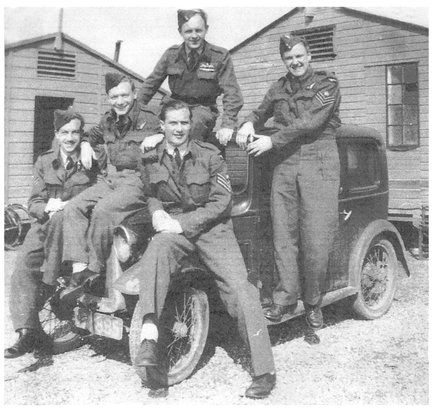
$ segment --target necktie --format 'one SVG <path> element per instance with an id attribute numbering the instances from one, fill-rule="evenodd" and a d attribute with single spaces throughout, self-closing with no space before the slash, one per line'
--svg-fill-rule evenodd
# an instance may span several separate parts
<path id="1" fill-rule="evenodd" d="M 188 56 L 187 67 L 189 71 L 191 71 L 195 70 L 198 63 L 198 59 L 199 57 L 197 52 L 193 50 L 191 50 Z"/>
<path id="2" fill-rule="evenodd" d="M 174 151 L 174 158 L 178 168 L 180 168 L 182 161 L 179 150 L 177 149 L 179 148 L 175 148 Z"/>
<path id="3" fill-rule="evenodd" d="M 73 160 L 69 155 L 66 160 L 66 162 L 65 166 L 66 170 L 71 170 L 73 168 L 74 164 L 74 161 Z"/>

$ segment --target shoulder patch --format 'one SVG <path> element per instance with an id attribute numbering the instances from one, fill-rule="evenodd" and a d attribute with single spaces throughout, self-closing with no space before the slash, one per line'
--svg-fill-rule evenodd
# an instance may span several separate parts
<path id="1" fill-rule="evenodd" d="M 231 183 L 228 175 L 225 175 L 221 173 L 217 173 L 216 177 L 217 179 L 217 183 L 226 190 L 231 193 L 232 193 Z"/>

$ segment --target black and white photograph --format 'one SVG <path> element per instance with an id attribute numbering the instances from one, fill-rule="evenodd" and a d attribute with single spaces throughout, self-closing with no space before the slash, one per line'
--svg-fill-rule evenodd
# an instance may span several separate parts
<path id="1" fill-rule="evenodd" d="M 7 2 L 4 7 L 3 172 L 4 243 L 3 252 L 3 406 L 160 407 L 197 405 L 262 406 L 381 406 L 430 407 L 431 347 L 429 300 L 429 134 L 429 36 L 430 6 L 427 2 L 315 4 L 309 1 L 294 5 L 290 2 L 125 2 Z"/>

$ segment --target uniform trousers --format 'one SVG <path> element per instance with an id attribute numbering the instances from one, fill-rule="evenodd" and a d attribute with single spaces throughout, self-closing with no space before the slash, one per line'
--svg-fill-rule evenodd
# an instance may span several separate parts
<path id="1" fill-rule="evenodd" d="M 274 170 L 271 194 L 271 208 L 275 262 L 279 281 L 273 292 L 274 303 L 282 305 L 291 305 L 296 303 L 300 293 L 305 304 L 315 305 L 320 303 L 325 286 L 329 255 L 338 225 L 338 197 L 340 168 L 336 141 L 332 137 L 305 144 L 289 144 Z M 301 269 L 300 277 L 299 264 Z"/>
<path id="2" fill-rule="evenodd" d="M 32 224 L 20 249 L 17 257 L 16 264 L 11 280 L 10 299 L 10 311 L 13 325 L 15 330 L 23 328 L 39 328 L 40 326 L 38 314 L 43 302 L 39 300 L 41 279 L 45 284 L 54 285 L 56 282 L 56 278 L 60 276 L 60 271 L 62 256 L 62 246 L 63 212 L 59 211 L 52 215 L 51 219 L 43 223 L 36 222 Z M 41 272 L 41 268 L 44 263 L 44 272 Z"/>
<path id="3" fill-rule="evenodd" d="M 249 281 L 243 258 L 233 231 L 231 221 L 217 225 L 207 232 L 202 234 L 194 240 L 190 240 L 180 234 L 158 233 L 153 237 L 141 259 L 143 275 L 141 279 L 140 290 L 140 302 L 144 314 L 154 313 L 158 318 L 161 314 L 170 283 L 171 276 L 177 273 L 181 266 L 180 262 L 184 257 L 196 251 L 202 260 L 211 271 L 220 293 L 221 298 L 231 316 L 237 319 L 240 333 L 243 339 L 248 343 L 251 353 L 253 371 L 255 376 L 274 372 L 274 363 L 269 336 L 265 321 L 261 310 L 258 290 Z"/>
<path id="4" fill-rule="evenodd" d="M 110 253 L 113 237 L 113 229 L 129 216 L 137 211 L 145 208 L 147 204 L 143 191 L 143 185 L 138 172 L 131 170 L 124 170 L 113 174 L 108 178 L 85 190 L 71 200 L 64 209 L 64 242 L 63 261 L 81 262 L 87 263 L 90 270 L 99 273 L 103 270 Z"/>

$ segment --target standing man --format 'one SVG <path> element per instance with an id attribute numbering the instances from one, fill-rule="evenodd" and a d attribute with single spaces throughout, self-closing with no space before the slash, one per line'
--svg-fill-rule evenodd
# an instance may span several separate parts
<path id="1" fill-rule="evenodd" d="M 294 309 L 298 299 L 299 287 L 298 253 L 301 253 L 301 266 L 303 282 L 302 297 L 306 310 L 306 320 L 313 329 L 321 328 L 323 324 L 321 305 L 330 252 L 338 222 L 339 159 L 335 137 L 335 130 L 340 125 L 339 112 L 340 95 L 338 82 L 335 76 L 323 71 L 314 71 L 310 65 L 311 56 L 306 41 L 300 37 L 285 35 L 280 38 L 280 55 L 289 72 L 270 87 L 261 105 L 250 114 L 238 133 L 237 143 L 246 148 L 247 139 L 252 140 L 256 128 L 262 127 L 267 119 L 273 116 L 277 131 L 270 136 L 262 136 L 248 144 L 247 151 L 255 157 L 274 148 L 277 162 L 274 171 L 271 195 L 271 207 L 276 268 L 279 276 L 279 281 L 273 293 L 274 304 L 264 312 L 269 320 L 280 321 L 285 313 Z"/>
<path id="2" fill-rule="evenodd" d="M 87 167 L 94 156 L 93 148 L 105 144 L 110 165 L 107 178 L 80 194 L 65 208 L 64 233 L 64 246 L 63 260 L 72 262 L 73 272 L 70 285 L 64 292 L 63 296 L 76 297 L 86 280 L 101 272 L 104 268 L 111 249 L 113 228 L 122 222 L 125 218 L 139 209 L 146 207 L 147 201 L 144 195 L 140 171 L 142 155 L 140 145 L 144 137 L 160 132 L 160 125 L 157 115 L 149 108 L 137 103 L 134 82 L 120 73 L 112 72 L 105 75 L 106 89 L 111 110 L 104 114 L 99 124 L 91 129 L 81 146 L 83 163 Z M 89 223 L 89 215 L 92 210 L 92 215 Z"/>
<path id="3" fill-rule="evenodd" d="M 194 139 L 207 140 L 214 128 L 219 113 L 217 108 L 216 99 L 223 93 L 223 113 L 221 127 L 218 131 L 216 136 L 220 144 L 226 145 L 231 138 L 233 131 L 237 124 L 237 116 L 243 104 L 243 98 L 235 75 L 232 61 L 229 52 L 223 48 L 211 44 L 205 41 L 208 28 L 206 13 L 202 9 L 178 10 L 178 30 L 184 42 L 180 45 L 174 45 L 167 50 L 158 62 L 153 71 L 144 82 L 139 93 L 139 100 L 145 104 L 149 102 L 167 77 L 172 99 L 180 100 L 190 105 L 192 113 L 192 122 L 191 135 Z M 143 147 L 147 149 L 154 147 L 161 139 L 146 139 Z"/>
<path id="4" fill-rule="evenodd" d="M 252 398 L 263 398 L 269 395 L 275 385 L 275 370 L 268 332 L 261 310 L 258 291 L 249 281 L 243 258 L 234 233 L 230 216 L 232 195 L 225 162 L 213 145 L 189 138 L 191 122 L 190 106 L 181 101 L 171 101 L 163 106 L 160 118 L 165 140 L 145 157 L 144 182 L 151 197 L 149 207 L 154 228 L 156 232 L 141 259 L 143 276 L 140 289 L 140 300 L 145 312 L 141 346 L 135 363 L 141 366 L 157 365 L 158 322 L 162 311 L 170 282 L 170 276 L 180 270 L 182 258 L 196 251 L 210 270 L 220 291 L 221 297 L 231 316 L 237 318 L 241 336 L 247 340 L 251 353 L 254 375 L 253 382 L 246 392 L 246 396 Z"/>
<path id="5" fill-rule="evenodd" d="M 63 207 L 75 196 L 96 182 L 99 170 L 95 164 L 88 170 L 82 167 L 80 160 L 80 142 L 85 121 L 81 115 L 70 110 L 55 110 L 54 117 L 55 141 L 52 149 L 39 156 L 34 166 L 33 184 L 28 206 L 29 214 L 35 219 L 26 237 L 16 261 L 16 266 L 11 279 L 10 308 L 13 326 L 19 335 L 17 342 L 10 348 L 5 349 L 4 358 L 15 358 L 35 349 L 39 350 L 50 343 L 41 328 L 38 313 L 47 298 L 54 292 L 56 279 L 59 275 L 62 253 Z M 44 272 L 41 271 L 44 262 Z"/>

